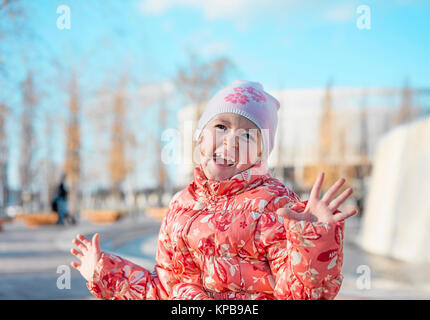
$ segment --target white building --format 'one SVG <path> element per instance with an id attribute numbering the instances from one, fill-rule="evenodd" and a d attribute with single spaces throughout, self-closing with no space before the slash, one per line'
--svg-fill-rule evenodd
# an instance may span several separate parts
<path id="1" fill-rule="evenodd" d="M 304 167 L 316 165 L 320 160 L 322 119 L 330 112 L 332 125 L 324 133 L 330 137 L 329 151 L 326 160 L 331 164 L 347 164 L 351 166 L 361 166 L 365 160 L 372 162 L 378 141 L 383 134 L 396 125 L 396 118 L 402 105 L 409 105 L 413 119 L 422 113 L 420 107 L 430 106 L 423 98 L 428 92 L 423 95 L 414 90 L 413 100 L 407 100 L 405 96 L 405 89 L 372 88 L 317 88 L 315 89 L 300 89 L 276 91 L 267 91 L 280 101 L 281 106 L 278 116 L 278 127 L 274 149 L 269 158 L 269 167 L 278 169 L 276 177 L 285 180 L 293 179 L 299 183 L 303 177 Z M 181 109 L 178 113 L 179 130 L 181 134 L 180 142 L 181 158 L 178 168 L 178 177 L 179 185 L 183 186 L 191 181 L 193 169 L 192 156 L 192 144 L 193 134 L 196 127 L 196 107 L 189 106 Z M 324 110 L 324 105 L 329 106 Z"/>
<path id="2" fill-rule="evenodd" d="M 429 230 L 430 224 L 430 200 L 428 196 L 430 187 L 430 115 L 428 117 L 400 126 L 391 131 L 381 139 L 375 157 L 374 166 L 369 193 L 366 202 L 364 219 L 358 242 L 360 246 L 369 252 L 415 263 L 430 263 L 430 252 L 428 245 L 430 238 Z"/>

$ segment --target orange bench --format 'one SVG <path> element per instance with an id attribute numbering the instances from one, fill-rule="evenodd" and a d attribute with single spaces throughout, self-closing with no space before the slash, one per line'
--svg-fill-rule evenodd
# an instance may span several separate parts
<path id="1" fill-rule="evenodd" d="M 166 214 L 168 210 L 168 208 L 164 207 L 159 208 L 157 207 L 149 207 L 145 209 L 145 213 L 149 216 L 157 220 L 161 221 Z"/>
<path id="2" fill-rule="evenodd" d="M 58 217 L 57 213 L 53 212 L 39 212 L 37 213 L 20 214 L 13 218 L 17 221 L 21 221 L 25 223 L 28 227 L 37 227 L 43 225 L 51 225 L 56 223 L 58 219 Z"/>
<path id="3" fill-rule="evenodd" d="M 126 213 L 126 211 L 116 210 L 97 209 L 94 209 L 90 210 L 82 210 L 81 213 L 82 216 L 87 219 L 94 223 L 100 224 L 107 223 L 112 223 L 122 218 Z"/>

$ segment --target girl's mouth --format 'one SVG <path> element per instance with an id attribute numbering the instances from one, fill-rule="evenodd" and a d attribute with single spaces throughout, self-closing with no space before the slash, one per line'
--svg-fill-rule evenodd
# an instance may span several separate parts
<path id="1" fill-rule="evenodd" d="M 236 162 L 230 159 L 226 158 L 219 154 L 214 154 L 213 156 L 213 160 L 217 166 L 218 165 L 224 167 L 231 167 L 235 165 L 236 163 Z"/>

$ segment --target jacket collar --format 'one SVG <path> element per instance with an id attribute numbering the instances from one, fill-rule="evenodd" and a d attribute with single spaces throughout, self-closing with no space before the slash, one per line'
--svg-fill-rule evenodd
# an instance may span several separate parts
<path id="1" fill-rule="evenodd" d="M 196 192 L 207 197 L 211 198 L 223 196 L 229 196 L 247 191 L 264 182 L 266 179 L 271 177 L 268 169 L 267 164 L 259 163 L 246 170 L 243 171 L 226 180 L 209 180 L 205 175 L 203 170 L 200 165 L 194 169 L 194 178 L 193 182 L 195 187 Z"/>

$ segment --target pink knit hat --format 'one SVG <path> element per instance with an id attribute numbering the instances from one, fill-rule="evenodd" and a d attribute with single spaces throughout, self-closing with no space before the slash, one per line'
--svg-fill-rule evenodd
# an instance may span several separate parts
<path id="1" fill-rule="evenodd" d="M 263 139 L 263 158 L 267 159 L 273 148 L 277 124 L 277 114 L 280 104 L 273 96 L 264 91 L 263 87 L 260 83 L 241 80 L 236 80 L 229 86 L 220 90 L 208 103 L 204 112 L 199 120 L 195 134 L 195 140 L 198 140 L 201 133 L 205 125 L 216 115 L 222 113 L 235 113 L 244 116 L 253 122 L 260 129 Z"/>

